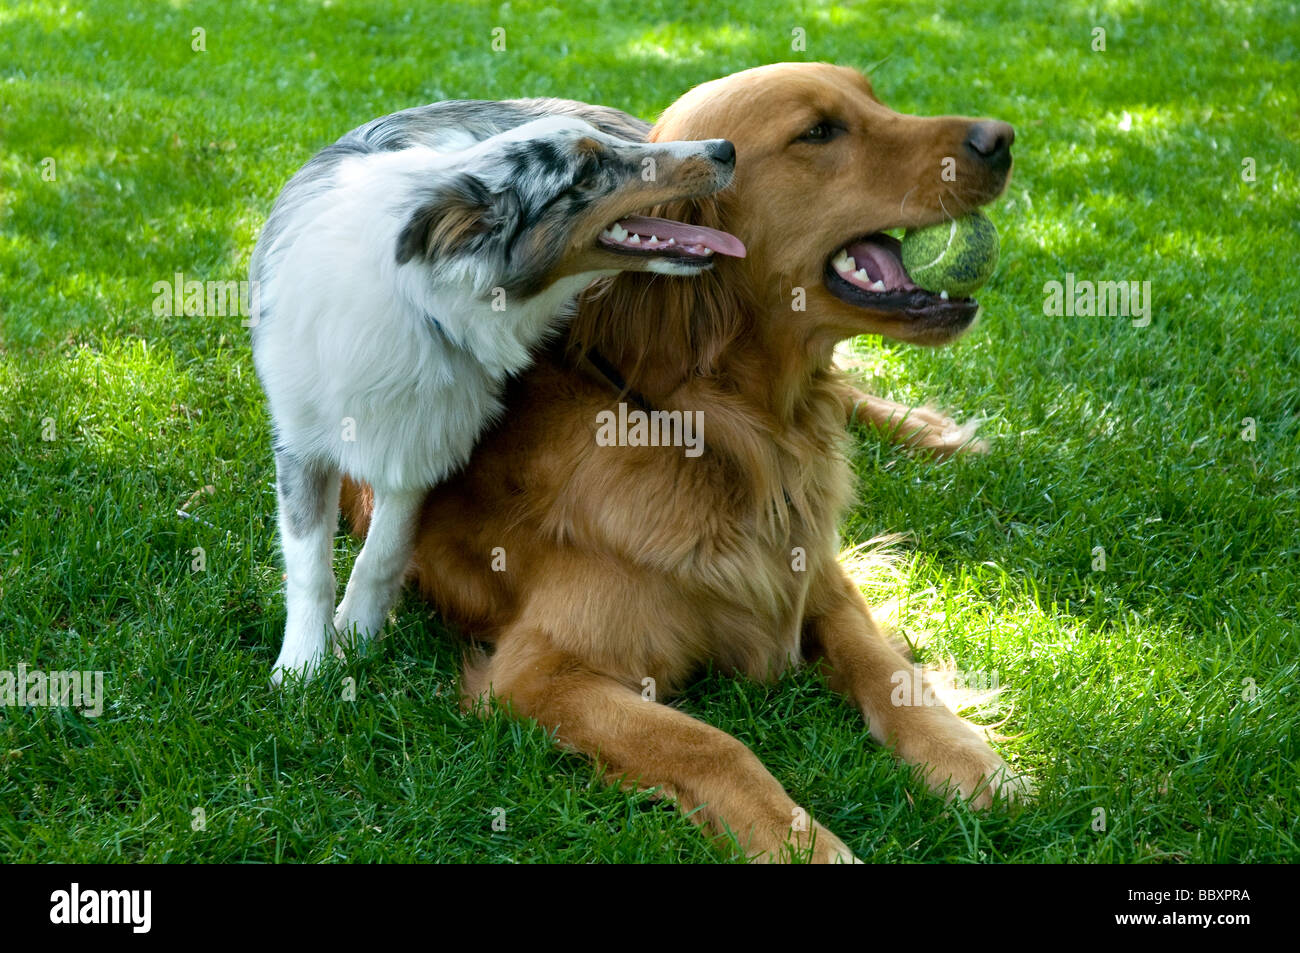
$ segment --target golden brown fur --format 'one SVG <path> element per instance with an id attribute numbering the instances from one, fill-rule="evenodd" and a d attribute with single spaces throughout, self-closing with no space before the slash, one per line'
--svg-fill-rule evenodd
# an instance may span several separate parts
<path id="1" fill-rule="evenodd" d="M 726 229 L 747 243 L 747 259 L 718 261 L 714 272 L 690 280 L 625 274 L 586 298 L 565 348 L 546 354 L 509 394 L 509 417 L 484 440 L 467 470 L 433 492 L 425 505 L 414 571 L 420 590 L 450 619 L 493 649 L 464 673 L 468 698 L 486 695 L 556 731 L 561 743 L 598 760 L 612 776 L 665 792 L 717 832 L 731 831 L 755 859 L 783 859 L 790 848 L 809 848 L 814 860 L 852 859 L 842 841 L 802 813 L 751 751 L 733 737 L 662 703 L 707 663 L 750 678 L 769 679 L 808 659 L 864 713 L 871 735 L 925 775 L 937 791 L 951 786 L 981 807 L 991 803 L 1005 765 L 984 740 L 945 707 L 891 705 L 892 676 L 912 666 L 890 646 L 838 559 L 837 522 L 851 501 L 851 472 L 844 455 L 846 415 L 863 396 L 847 387 L 831 362 L 835 343 L 858 333 L 880 333 L 921 343 L 943 343 L 964 328 L 927 327 L 850 306 L 827 292 L 821 275 L 830 254 L 853 237 L 884 228 L 933 224 L 997 197 L 1006 177 L 962 167 L 959 192 L 937 175 L 942 157 L 958 154 L 969 119 L 904 117 L 880 105 L 859 73 L 829 65 L 785 64 L 742 73 L 694 89 L 666 111 L 651 138 L 729 138 L 738 151 L 735 186 L 719 196 L 662 210 L 668 216 Z M 694 459 L 675 447 L 601 447 L 594 440 L 599 412 L 615 408 L 621 397 L 579 357 L 593 346 L 658 410 L 703 411 L 705 453 Z M 848 134 L 814 149 L 793 139 L 827 113 L 846 120 Z M 367 490 L 348 484 L 342 502 L 355 530 L 364 533 L 369 515 Z M 857 414 L 884 427 L 905 408 L 868 398 Z M 807 310 L 791 310 L 793 288 L 806 289 Z M 944 418 L 923 411 L 917 423 L 944 430 Z M 657 701 L 642 698 L 646 678 L 653 678 Z M 496 548 L 504 553 L 505 571 L 492 571 Z M 930 449 L 956 449 L 936 436 Z M 915 442 L 914 426 L 899 438 Z"/>

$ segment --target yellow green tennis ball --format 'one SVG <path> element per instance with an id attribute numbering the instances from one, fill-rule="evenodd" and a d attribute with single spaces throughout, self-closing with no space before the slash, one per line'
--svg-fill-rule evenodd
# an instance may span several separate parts
<path id="1" fill-rule="evenodd" d="M 992 274 L 998 261 L 999 243 L 996 228 L 986 216 L 977 211 L 960 218 L 935 226 L 906 231 L 902 240 L 901 254 L 903 265 L 914 283 L 931 292 L 946 292 L 951 296 L 964 297 L 979 289 Z"/>

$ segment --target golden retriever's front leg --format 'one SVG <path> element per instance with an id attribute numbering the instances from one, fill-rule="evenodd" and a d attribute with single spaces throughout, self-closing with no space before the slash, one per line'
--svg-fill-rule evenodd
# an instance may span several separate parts
<path id="1" fill-rule="evenodd" d="M 845 384 L 842 397 L 849 423 L 857 422 L 873 427 L 893 442 L 907 448 L 932 452 L 936 458 L 945 459 L 957 453 L 983 453 L 988 451 L 988 443 L 974 437 L 979 422 L 972 421 L 959 425 L 951 418 L 939 411 L 926 407 L 911 407 L 865 393 L 849 384 Z"/>
<path id="2" fill-rule="evenodd" d="M 916 769 L 934 791 L 960 794 L 978 808 L 991 806 L 996 791 L 1011 800 L 1028 788 L 974 729 L 934 698 L 922 685 L 916 668 L 893 649 L 876 626 L 857 586 L 835 564 L 813 588 L 806 628 L 806 653 L 820 662 L 834 689 L 847 695 L 865 716 L 871 735 Z"/>
<path id="3" fill-rule="evenodd" d="M 790 859 L 792 850 L 816 862 L 853 862 L 855 858 L 841 841 L 794 803 L 753 752 L 733 736 L 645 697 L 622 683 L 586 668 L 580 659 L 549 647 L 542 636 L 518 633 L 506 636 L 484 669 L 466 671 L 466 697 L 507 701 L 514 714 L 527 716 L 554 730 L 561 745 L 592 757 L 611 775 L 642 788 L 656 788 L 679 803 L 697 823 L 705 823 L 718 835 L 731 831 L 751 860 L 777 862 Z"/>

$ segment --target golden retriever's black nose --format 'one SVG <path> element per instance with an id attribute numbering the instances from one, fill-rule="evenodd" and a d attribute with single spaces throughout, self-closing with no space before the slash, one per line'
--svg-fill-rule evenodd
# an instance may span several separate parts
<path id="1" fill-rule="evenodd" d="M 973 123 L 969 128 L 965 144 L 967 148 L 977 156 L 979 160 L 997 169 L 1003 169 L 1010 164 L 1010 149 L 1015 137 L 1014 128 L 1006 122 L 987 120 Z"/>
<path id="2" fill-rule="evenodd" d="M 724 139 L 714 140 L 708 150 L 709 157 L 718 162 L 725 164 L 734 164 L 735 158 L 735 149 L 733 144 L 729 141 Z"/>

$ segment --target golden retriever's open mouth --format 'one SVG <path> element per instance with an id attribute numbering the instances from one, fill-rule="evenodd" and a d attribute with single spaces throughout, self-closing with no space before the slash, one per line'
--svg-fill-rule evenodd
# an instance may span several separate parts
<path id="1" fill-rule="evenodd" d="M 879 231 L 851 241 L 838 249 L 826 264 L 825 283 L 829 291 L 843 301 L 853 306 L 893 315 L 910 322 L 918 322 L 928 329 L 962 330 L 972 322 L 978 310 L 978 303 L 970 298 L 950 298 L 946 292 L 936 294 L 919 287 L 910 278 L 902 263 L 900 240 Z"/>
<path id="2" fill-rule="evenodd" d="M 665 219 L 642 216 L 630 216 L 618 220 L 602 232 L 597 239 L 598 246 L 617 253 L 641 257 L 667 258 L 677 262 L 708 266 L 714 253 L 736 257 L 745 257 L 746 250 L 742 242 L 727 232 Z"/>

